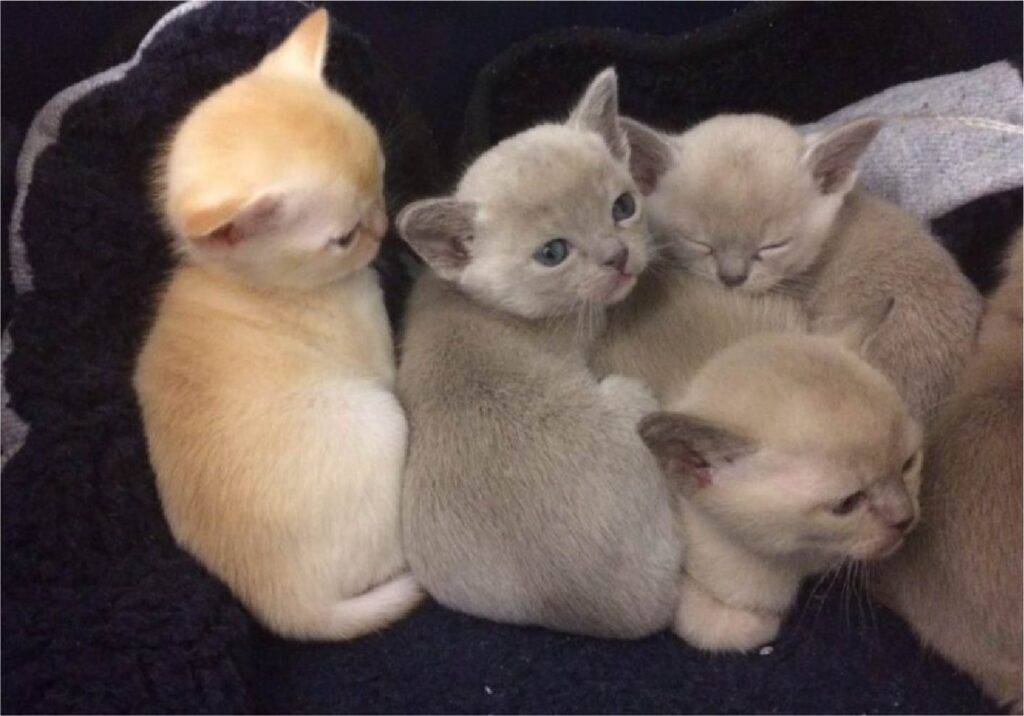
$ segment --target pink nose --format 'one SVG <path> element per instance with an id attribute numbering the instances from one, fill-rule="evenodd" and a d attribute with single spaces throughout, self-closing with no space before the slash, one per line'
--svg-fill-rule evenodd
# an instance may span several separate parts
<path id="1" fill-rule="evenodd" d="M 388 224 L 387 215 L 382 204 L 378 203 L 368 211 L 363 220 L 364 228 L 376 239 L 382 239 L 386 232 Z"/>
<path id="2" fill-rule="evenodd" d="M 629 256 L 629 252 L 627 248 L 623 247 L 604 263 L 606 265 L 611 266 L 621 273 L 625 273 L 625 269 Z"/>

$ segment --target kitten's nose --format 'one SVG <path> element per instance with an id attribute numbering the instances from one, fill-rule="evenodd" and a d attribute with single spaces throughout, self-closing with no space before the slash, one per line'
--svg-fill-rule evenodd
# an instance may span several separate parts
<path id="1" fill-rule="evenodd" d="M 736 274 L 726 273 L 719 270 L 718 275 L 722 283 L 729 287 L 735 287 L 742 284 L 746 281 L 748 274 L 746 273 Z"/>
<path id="2" fill-rule="evenodd" d="M 623 247 L 604 263 L 607 266 L 611 266 L 621 273 L 625 273 L 625 269 L 629 256 L 629 248 Z"/>

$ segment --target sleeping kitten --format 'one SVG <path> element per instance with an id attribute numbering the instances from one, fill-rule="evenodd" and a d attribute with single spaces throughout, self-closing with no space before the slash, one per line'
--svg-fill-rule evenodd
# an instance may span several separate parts
<path id="1" fill-rule="evenodd" d="M 164 511 L 176 540 L 226 583 L 265 625 L 284 636 L 322 639 L 351 638 L 386 625 L 411 610 L 422 594 L 404 563 L 399 534 L 399 488 L 406 447 L 406 421 L 392 390 L 395 370 L 392 343 L 376 275 L 370 266 L 386 227 L 382 193 L 383 158 L 375 129 L 347 100 L 329 89 L 322 79 L 328 28 L 327 11 L 317 10 L 251 72 L 234 80 L 197 105 L 177 130 L 160 171 L 162 209 L 184 259 L 162 297 L 156 321 L 139 358 L 134 380 Z"/>
<path id="2" fill-rule="evenodd" d="M 680 525 L 684 535 L 686 574 L 674 630 L 691 645 L 710 650 L 747 650 L 774 639 L 804 577 L 833 568 L 845 561 L 871 559 L 891 554 L 916 522 L 922 432 L 891 383 L 849 348 L 865 344 L 866 328 L 854 326 L 847 330 L 842 343 L 834 337 L 791 334 L 760 334 L 732 344 L 702 367 L 681 393 L 666 400 L 667 411 L 643 419 L 639 431 L 679 490 Z"/>
<path id="3" fill-rule="evenodd" d="M 1022 692 L 1022 559 L 1022 409 L 1022 312 L 1022 246 L 1019 232 L 1006 262 L 1006 278 L 989 299 L 977 347 L 960 379 L 956 390 L 938 416 L 928 442 L 922 498 L 923 524 L 897 556 L 880 564 L 873 587 L 887 605 L 908 620 L 923 640 L 977 680 L 988 695 L 1020 713 Z"/>
<path id="4" fill-rule="evenodd" d="M 677 137 L 670 137 L 630 120 L 624 120 L 636 157 L 646 157 L 649 216 L 653 233 L 669 242 L 677 259 L 693 274 L 745 292 L 775 291 L 801 295 L 817 330 L 851 319 L 889 295 L 896 297 L 896 309 L 872 344 L 866 358 L 895 382 L 917 418 L 927 419 L 948 394 L 972 347 L 981 305 L 980 298 L 951 257 L 919 221 L 889 202 L 854 189 L 859 158 L 882 126 L 877 119 L 856 120 L 821 136 L 802 137 L 788 123 L 763 115 L 724 115 L 705 121 Z"/>
<path id="5" fill-rule="evenodd" d="M 397 223 L 402 236 L 434 269 L 419 280 L 409 304 L 398 379 L 399 396 L 409 415 L 411 440 L 403 496 L 403 530 L 408 560 L 419 581 L 441 604 L 489 619 L 609 637 L 640 637 L 669 626 L 676 606 L 681 553 L 667 482 L 636 432 L 637 421 L 656 406 L 641 382 L 613 375 L 598 383 L 586 366 L 587 351 L 603 319 L 604 307 L 626 297 L 647 261 L 647 232 L 635 186 L 628 169 L 628 147 L 617 117 L 617 86 L 614 71 L 608 69 L 595 79 L 565 125 L 542 125 L 510 137 L 483 154 L 467 171 L 453 196 L 416 202 L 402 210 Z"/>

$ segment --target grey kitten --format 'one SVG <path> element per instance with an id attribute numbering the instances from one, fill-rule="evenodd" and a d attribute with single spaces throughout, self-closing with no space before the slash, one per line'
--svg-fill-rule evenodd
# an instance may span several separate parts
<path id="1" fill-rule="evenodd" d="M 677 604 L 681 549 L 667 483 L 635 430 L 640 418 L 656 405 L 641 382 L 613 375 L 598 383 L 587 367 L 588 350 L 603 321 L 604 307 L 626 297 L 648 260 L 648 236 L 636 186 L 629 172 L 629 146 L 618 120 L 616 75 L 609 69 L 595 79 L 565 125 L 541 125 L 507 139 L 484 154 L 469 168 L 453 196 L 415 202 L 398 216 L 399 233 L 434 270 L 417 281 L 408 309 L 397 389 L 410 423 L 410 445 L 403 497 L 403 529 L 408 561 L 421 584 L 443 605 L 494 620 L 610 637 L 639 638 L 669 625 Z"/>
<path id="2" fill-rule="evenodd" d="M 896 383 L 916 418 L 928 418 L 948 394 L 971 349 L 981 309 L 981 299 L 950 256 L 919 221 L 895 205 L 854 189 L 859 159 L 881 127 L 880 120 L 862 118 L 825 134 L 805 138 L 784 121 L 763 115 L 724 115 L 705 121 L 679 136 L 667 136 L 636 122 L 624 119 L 635 157 L 645 157 L 648 214 L 653 232 L 670 245 L 675 258 L 694 274 L 744 292 L 783 292 L 801 296 L 817 331 L 849 321 L 888 296 L 895 296 L 895 308 L 866 357 Z"/>

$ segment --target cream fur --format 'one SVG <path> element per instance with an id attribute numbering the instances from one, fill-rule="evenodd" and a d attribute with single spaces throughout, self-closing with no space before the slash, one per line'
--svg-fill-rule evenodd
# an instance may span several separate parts
<path id="1" fill-rule="evenodd" d="M 383 626 L 408 612 L 422 596 L 406 569 L 399 536 L 399 492 L 407 439 L 406 419 L 392 391 L 395 375 L 392 341 L 376 275 L 367 265 L 375 254 L 384 229 L 380 151 L 375 132 L 349 104 L 319 79 L 326 47 L 327 15 L 322 9 L 309 16 L 252 74 L 243 76 L 198 105 L 175 136 L 165 162 L 161 193 L 167 221 L 186 257 L 161 299 L 156 320 L 139 357 L 135 378 L 152 463 L 165 513 L 176 540 L 230 587 L 266 626 L 286 636 L 322 639 L 352 638 Z"/>
<path id="2" fill-rule="evenodd" d="M 731 344 L 703 365 L 684 388 L 673 390 L 663 404 L 668 412 L 648 417 L 641 425 L 641 433 L 670 475 L 678 480 L 680 525 L 684 535 L 686 572 L 675 629 L 678 634 L 696 647 L 713 650 L 748 650 L 773 639 L 804 577 L 836 567 L 848 560 L 872 559 L 892 553 L 916 520 L 919 483 L 921 430 L 888 380 L 835 338 L 797 334 L 759 334 Z M 831 508 L 856 491 L 864 491 L 863 503 L 846 515 L 833 515 Z M 902 468 L 912 456 L 908 471 Z"/>

